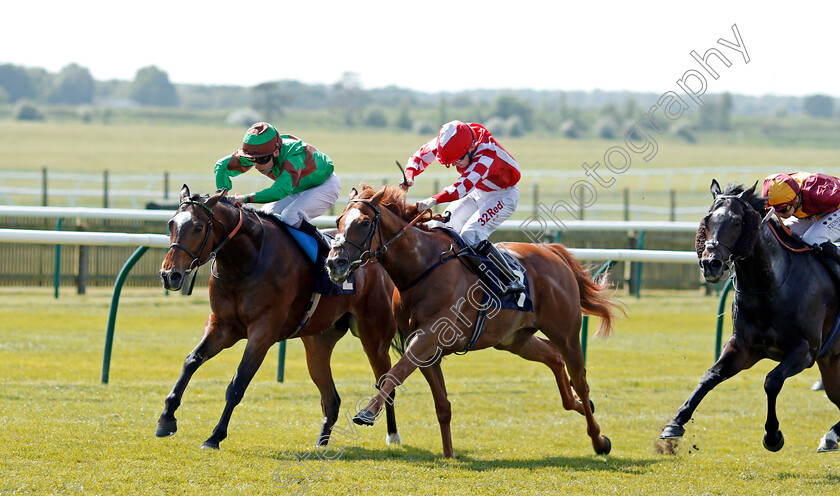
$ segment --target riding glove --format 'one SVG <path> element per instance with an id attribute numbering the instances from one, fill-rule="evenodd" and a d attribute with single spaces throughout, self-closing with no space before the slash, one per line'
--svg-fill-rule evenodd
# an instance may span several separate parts
<path id="1" fill-rule="evenodd" d="M 437 205 L 437 200 L 432 197 L 428 198 L 417 202 L 416 205 L 418 212 L 422 212 L 430 209 Z"/>

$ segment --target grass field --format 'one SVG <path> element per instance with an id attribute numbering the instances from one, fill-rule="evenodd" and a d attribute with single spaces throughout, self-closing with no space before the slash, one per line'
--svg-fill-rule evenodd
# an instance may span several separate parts
<path id="1" fill-rule="evenodd" d="M 226 387 L 242 354 L 242 342 L 204 365 L 195 376 L 178 411 L 179 432 L 171 438 L 154 437 L 155 422 L 186 355 L 197 342 L 209 307 L 205 293 L 190 297 L 147 290 L 124 290 L 120 305 L 109 385 L 98 383 L 110 294 L 99 290 L 86 296 L 66 295 L 55 301 L 49 291 L 5 288 L 0 293 L 0 494 L 566 494 L 570 495 L 701 494 L 823 494 L 833 492 L 840 481 L 836 454 L 816 454 L 818 440 L 838 419 L 838 409 L 808 387 L 818 376 L 815 368 L 788 380 L 779 398 L 778 412 L 787 444 L 778 454 L 761 447 L 765 409 L 763 378 L 774 364 L 765 361 L 719 386 L 702 403 L 673 456 L 656 450 L 659 432 L 713 361 L 714 329 L 718 300 L 695 292 L 648 292 L 639 299 L 619 295 L 630 311 L 610 339 L 589 341 L 588 376 L 602 430 L 613 442 L 610 456 L 594 455 L 581 416 L 562 410 L 553 378 L 545 367 L 493 349 L 445 359 L 444 365 L 453 413 L 454 459 L 443 459 L 437 423 L 428 388 L 419 373 L 409 377 L 396 405 L 403 447 L 384 446 L 385 423 L 334 437 L 336 461 L 317 461 L 312 447 L 321 421 L 318 392 L 308 377 L 299 340 L 289 342 L 285 384 L 275 382 L 277 353 L 274 347 L 232 418 L 228 437 L 217 451 L 199 449 L 221 415 Z M 344 413 L 353 414 L 356 400 L 372 393 L 373 378 L 357 340 L 348 336 L 339 343 L 332 361 Z M 272 476 L 305 476 L 305 482 L 280 488 L 272 484 Z M 307 465 L 295 464 L 295 457 L 309 456 Z M 345 417 L 338 425 L 349 429 Z"/>
<path id="2" fill-rule="evenodd" d="M 645 160 L 641 155 L 627 152 L 632 161 L 624 171 L 612 172 L 606 167 L 605 152 L 616 146 L 627 147 L 623 140 L 573 140 L 557 137 L 535 136 L 501 139 L 523 169 L 520 185 L 520 203 L 514 218 L 521 220 L 537 211 L 539 202 L 549 207 L 559 200 L 573 202 L 572 188 L 582 180 L 590 184 L 584 218 L 604 220 L 630 219 L 635 220 L 692 220 L 706 208 L 710 181 L 752 183 L 775 171 L 806 170 L 840 174 L 840 147 L 821 144 L 774 145 L 755 136 L 736 133 L 705 135 L 699 144 L 688 144 L 669 135 L 655 137 L 657 150 Z M 241 144 L 243 129 L 223 126 L 125 124 L 27 123 L 0 121 L 0 203 L 23 205 L 42 204 L 42 168 L 48 171 L 50 194 L 47 201 L 50 206 L 103 206 L 103 171 L 109 171 L 109 207 L 143 208 L 147 202 L 163 198 L 164 173 L 168 173 L 167 198 L 175 198 L 182 183 L 187 182 L 196 193 L 216 190 L 212 172 L 216 160 L 234 151 Z M 389 131 L 304 129 L 284 129 L 296 134 L 332 156 L 343 183 L 339 206 L 351 189 L 362 181 L 378 186 L 384 181 L 395 184 L 400 176 L 394 161 L 402 162 L 431 136 Z M 410 194 L 416 200 L 436 193 L 456 179 L 456 172 L 434 164 L 419 179 Z M 233 180 L 233 192 L 252 193 L 269 185 L 267 178 L 252 172 Z M 34 173 L 23 178 L 2 173 L 27 171 Z M 584 171 L 583 163 L 597 168 L 595 173 Z M 83 194 L 72 199 L 72 190 L 83 189 Z M 57 172 L 76 174 L 57 179 Z M 610 160 L 622 162 L 617 154 Z M 750 172 L 737 172 L 747 166 Z"/>
<path id="3" fill-rule="evenodd" d="M 54 170 L 99 172 L 105 169 L 123 173 L 204 173 L 211 175 L 214 161 L 240 147 L 244 129 L 236 127 L 186 125 L 124 125 L 36 123 L 0 121 L 0 170 L 21 170 L 46 168 Z M 656 137 L 658 152 L 647 161 L 635 156 L 632 167 L 656 168 L 689 167 L 726 167 L 747 165 L 790 166 L 809 168 L 834 167 L 840 162 L 840 146 L 774 146 L 759 139 L 744 138 L 731 134 L 711 135 L 702 143 L 689 144 L 669 136 Z M 282 123 L 276 123 L 283 131 L 297 135 L 330 155 L 341 171 L 353 173 L 397 173 L 393 160 L 403 161 L 432 136 L 384 131 L 348 131 L 312 129 L 283 129 Z M 556 137 L 503 138 L 502 143 L 526 170 L 580 170 L 583 162 L 603 161 L 603 155 L 611 146 L 624 145 L 623 140 L 572 140 Z M 602 167 L 600 172 L 609 175 Z"/>

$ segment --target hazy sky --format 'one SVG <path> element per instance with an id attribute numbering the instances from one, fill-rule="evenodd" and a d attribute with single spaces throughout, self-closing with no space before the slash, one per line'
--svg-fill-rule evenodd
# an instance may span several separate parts
<path id="1" fill-rule="evenodd" d="M 252 85 L 271 80 L 292 79 L 310 83 L 335 83 L 348 71 L 357 72 L 365 89 L 394 85 L 429 92 L 484 88 L 521 88 L 567 90 L 625 90 L 661 93 L 674 89 L 685 72 L 700 66 L 689 54 L 693 49 L 701 56 L 714 46 L 731 62 L 729 68 L 712 56 L 711 65 L 720 74 L 717 80 L 708 78 L 707 93 L 729 92 L 756 95 L 805 95 L 820 93 L 840 96 L 837 56 L 840 3 L 743 1 L 657 2 L 635 1 L 469 1 L 368 2 L 249 0 L 242 2 L 147 0 L 140 2 L 42 0 L 38 2 L 5 2 L 0 9 L 4 21 L 0 34 L 0 62 L 57 71 L 72 62 L 88 68 L 96 80 L 117 79 L 132 80 L 138 68 L 154 65 L 167 72 L 173 83 Z M 720 38 L 735 43 L 732 26 L 736 24 L 750 62 L 740 53 L 717 43 Z"/>

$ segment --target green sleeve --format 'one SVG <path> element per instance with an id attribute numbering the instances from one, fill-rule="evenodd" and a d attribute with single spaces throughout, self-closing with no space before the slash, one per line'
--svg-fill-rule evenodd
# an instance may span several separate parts
<path id="1" fill-rule="evenodd" d="M 231 177 L 235 177 L 243 172 L 229 170 L 228 165 L 232 156 L 233 155 L 229 155 L 216 162 L 214 169 L 214 173 L 216 186 L 217 189 L 227 189 L 229 192 L 232 188 Z"/>
<path id="2" fill-rule="evenodd" d="M 281 173 L 270 187 L 253 194 L 253 202 L 258 203 L 267 203 L 280 200 L 291 194 L 293 188 L 291 175 L 287 173 Z"/>

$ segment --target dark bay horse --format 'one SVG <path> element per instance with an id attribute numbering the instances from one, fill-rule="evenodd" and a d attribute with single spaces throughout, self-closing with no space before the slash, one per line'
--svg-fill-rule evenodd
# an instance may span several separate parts
<path id="1" fill-rule="evenodd" d="M 212 259 L 209 293 L 211 309 L 200 342 L 187 357 L 180 375 L 165 401 L 165 407 L 158 421 L 156 435 L 160 437 L 174 434 L 177 429 L 175 414 L 190 379 L 201 364 L 242 339 L 248 339 L 244 354 L 226 393 L 226 405 L 217 426 L 201 447 L 216 448 L 226 436 L 231 415 L 262 362 L 269 348 L 276 342 L 299 336 L 304 343 L 309 374 L 320 391 L 324 419 L 317 445 L 327 445 L 333 425 L 338 420 L 340 401 L 331 373 L 330 356 L 337 341 L 351 328 L 357 333 L 377 380 L 391 368 L 389 349 L 397 328 L 392 309 L 393 283 L 379 264 L 370 264 L 356 276 L 356 294 L 322 296 L 305 327 L 300 328 L 311 302 L 315 280 L 309 260 L 287 231 L 263 213 L 234 207 L 220 191 L 211 196 L 192 195 L 185 184 L 180 193 L 180 206 L 169 223 L 171 246 L 164 259 L 160 273 L 164 286 L 170 290 L 181 290 L 187 272 Z M 392 406 L 387 409 L 388 428 L 387 443 L 400 442 Z"/>
<path id="2" fill-rule="evenodd" d="M 704 396 L 721 382 L 750 367 L 762 359 L 768 358 L 780 363 L 765 377 L 764 386 L 767 398 L 767 413 L 763 446 L 770 451 L 778 451 L 785 443 L 775 411 L 777 397 L 786 379 L 818 363 L 827 396 L 840 408 L 840 345 L 832 336 L 838 314 L 838 291 L 829 273 L 817 257 L 802 251 L 792 251 L 784 246 L 775 233 L 782 229 L 774 217 L 761 220 L 766 207 L 766 200 L 755 194 L 756 184 L 745 190 L 742 185 L 729 185 L 723 193 L 718 183 L 713 180 L 710 188 L 714 201 L 698 230 L 697 250 L 704 279 L 713 283 L 721 280 L 730 268 L 734 266 L 736 290 L 732 307 L 733 332 L 716 363 L 702 376 L 698 385 L 662 432 L 661 438 L 666 439 L 683 437 L 685 423 L 689 421 Z M 838 450 L 839 422 L 821 440 L 818 451 Z"/>
<path id="3" fill-rule="evenodd" d="M 600 317 L 600 326 L 596 335 L 607 336 L 612 328 L 615 305 L 609 298 L 606 286 L 593 282 L 577 261 L 560 244 L 542 245 L 511 243 L 503 245 L 526 267 L 535 311 L 529 312 L 507 309 L 487 314 L 483 331 L 474 343 L 471 323 L 478 321 L 482 289 L 477 276 L 458 260 L 439 264 L 452 249 L 453 239 L 441 229 L 430 229 L 423 224 L 411 225 L 419 219 L 416 206 L 405 204 L 404 194 L 398 187 L 386 186 L 378 191 L 364 185 L 361 193 L 352 190 L 350 201 L 338 221 L 338 232 L 327 260 L 328 271 L 333 281 L 342 281 L 372 258 L 377 258 L 400 290 L 394 301 L 399 330 L 407 336 L 405 353 L 388 373 L 386 385 L 353 419 L 358 424 L 371 425 L 387 400 L 387 395 L 419 366 L 430 386 L 441 431 L 444 457 L 453 456 L 450 426 L 451 410 L 440 365 L 443 356 L 467 350 L 494 347 L 547 365 L 555 375 L 564 408 L 583 413 L 594 450 L 599 454 L 608 454 L 612 446 L 593 416 L 594 405 L 590 402 L 582 349 L 579 337 L 583 312 Z M 539 329 L 549 340 L 535 337 Z M 431 213 L 426 211 L 422 220 L 430 220 Z"/>

